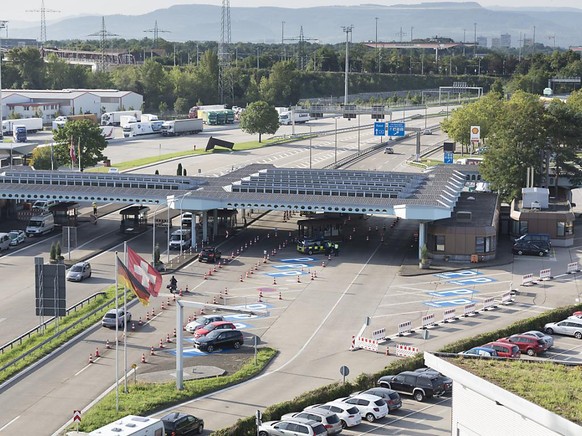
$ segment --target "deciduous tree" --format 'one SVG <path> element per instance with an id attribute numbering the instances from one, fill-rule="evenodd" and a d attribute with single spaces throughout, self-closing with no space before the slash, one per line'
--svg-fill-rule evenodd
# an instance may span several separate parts
<path id="1" fill-rule="evenodd" d="M 274 107 L 263 101 L 259 101 L 250 104 L 247 108 L 241 115 L 240 126 L 243 131 L 247 133 L 254 134 L 258 133 L 259 137 L 259 143 L 261 142 L 261 138 L 263 133 L 275 134 L 279 127 L 278 113 Z"/>

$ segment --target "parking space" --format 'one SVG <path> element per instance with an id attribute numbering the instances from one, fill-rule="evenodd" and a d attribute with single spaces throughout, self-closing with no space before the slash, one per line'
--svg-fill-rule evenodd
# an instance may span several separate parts
<path id="1" fill-rule="evenodd" d="M 573 337 L 557 335 L 552 335 L 554 339 L 554 346 L 536 359 L 549 359 L 562 362 L 582 362 L 582 341 Z"/>

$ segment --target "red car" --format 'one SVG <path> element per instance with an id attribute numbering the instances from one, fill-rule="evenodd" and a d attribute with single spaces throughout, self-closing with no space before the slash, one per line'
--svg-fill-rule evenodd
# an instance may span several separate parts
<path id="1" fill-rule="evenodd" d="M 516 334 L 506 338 L 501 338 L 496 342 L 505 342 L 513 344 L 518 346 L 521 353 L 525 353 L 530 356 L 537 355 L 546 351 L 548 347 L 547 343 L 534 336 L 520 334 Z"/>
<path id="2" fill-rule="evenodd" d="M 519 347 L 517 345 L 506 342 L 502 342 L 494 341 L 482 346 L 495 349 L 497 352 L 498 357 L 515 358 L 519 358 L 521 354 Z"/>
<path id="3" fill-rule="evenodd" d="M 572 314 L 573 317 L 582 318 L 582 311 L 577 311 Z"/>
<path id="4" fill-rule="evenodd" d="M 194 333 L 194 337 L 197 338 L 205 336 L 209 333 L 214 330 L 236 330 L 236 326 L 232 322 L 224 321 L 217 321 L 206 325 L 204 327 L 197 329 Z"/>

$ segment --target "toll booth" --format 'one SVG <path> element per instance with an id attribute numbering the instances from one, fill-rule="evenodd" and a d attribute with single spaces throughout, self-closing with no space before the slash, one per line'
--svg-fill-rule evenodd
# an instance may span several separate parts
<path id="1" fill-rule="evenodd" d="M 331 216 L 327 215 L 319 216 L 317 215 L 311 218 L 299 220 L 297 223 L 298 227 L 298 234 L 300 239 L 307 238 L 341 238 L 343 228 L 346 218 L 342 216 Z"/>
<path id="2" fill-rule="evenodd" d="M 67 201 L 69 202 L 60 202 L 50 207 L 50 211 L 54 217 L 54 222 L 56 226 L 77 226 L 78 213 L 79 205 L 77 202 Z"/>
<path id="3" fill-rule="evenodd" d="M 140 233 L 148 229 L 148 219 L 149 207 L 138 205 L 133 205 L 120 210 L 121 220 L 120 229 L 121 233 L 128 234 Z"/>

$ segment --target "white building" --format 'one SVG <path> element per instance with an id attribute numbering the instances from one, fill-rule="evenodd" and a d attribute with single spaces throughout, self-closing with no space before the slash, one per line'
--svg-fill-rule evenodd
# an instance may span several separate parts
<path id="1" fill-rule="evenodd" d="M 141 110 L 143 103 L 143 96 L 130 91 L 91 89 L 38 90 L 10 90 L 2 90 L 2 108 L 3 120 L 8 119 L 12 112 L 19 114 L 22 118 L 41 117 L 46 124 L 50 124 L 58 115 L 75 115 L 85 113 L 94 113 L 99 119 L 103 112 L 107 112 L 123 110 Z"/>
<path id="2" fill-rule="evenodd" d="M 440 372 L 453 380 L 452 411 L 452 436 L 521 436 L 525 435 L 535 436 L 582 435 L 582 427 L 571 421 L 500 387 L 459 367 L 454 364 L 454 359 L 444 359 L 425 351 L 424 359 L 427 366 Z"/>

